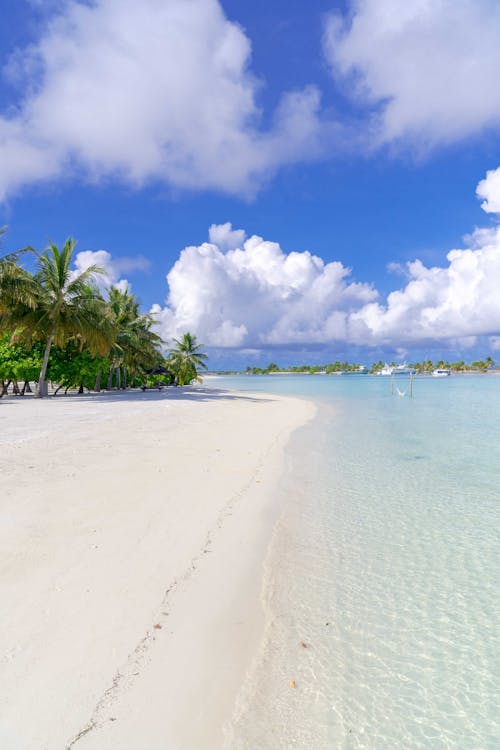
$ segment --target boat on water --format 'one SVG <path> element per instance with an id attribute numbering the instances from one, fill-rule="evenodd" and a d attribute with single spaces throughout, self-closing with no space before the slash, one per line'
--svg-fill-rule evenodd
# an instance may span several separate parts
<path id="1" fill-rule="evenodd" d="M 381 369 L 376 372 L 377 377 L 378 376 L 389 376 L 393 374 L 394 368 L 386 364 L 385 365 L 382 369 Z"/>
<path id="2" fill-rule="evenodd" d="M 436 368 L 432 373 L 433 378 L 434 377 L 446 377 L 451 375 L 451 370 L 448 368 Z"/>
<path id="3" fill-rule="evenodd" d="M 394 368 L 393 374 L 396 375 L 401 374 L 406 375 L 411 374 L 414 372 L 412 368 L 405 362 L 405 363 L 398 365 L 397 364 Z"/>
<path id="4" fill-rule="evenodd" d="M 388 376 L 399 375 L 411 375 L 414 371 L 406 362 L 398 365 L 389 365 L 386 363 L 383 368 L 376 373 L 378 375 Z"/>

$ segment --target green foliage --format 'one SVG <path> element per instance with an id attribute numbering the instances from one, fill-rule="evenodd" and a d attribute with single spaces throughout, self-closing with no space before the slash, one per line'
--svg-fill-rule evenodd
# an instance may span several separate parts
<path id="1" fill-rule="evenodd" d="M 160 352 L 161 338 L 151 330 L 154 321 L 152 316 L 140 313 L 138 300 L 128 291 L 122 292 L 114 288 L 110 289 L 108 300 L 104 300 L 94 282 L 95 276 L 103 272 L 95 265 L 78 274 L 70 269 L 76 242 L 69 239 L 61 250 L 52 243 L 42 254 L 27 248 L 36 258 L 36 272 L 32 275 L 19 264 L 19 253 L 0 257 L 0 329 L 9 335 L 2 339 L 3 353 L 3 372 L 13 372 L 13 362 L 17 363 L 16 372 L 29 372 L 29 379 L 42 383 L 47 377 L 61 385 L 85 385 L 90 388 L 104 375 L 116 374 L 120 383 L 142 381 L 145 372 L 161 364 L 163 360 Z M 32 371 L 36 361 L 39 374 Z"/>
<path id="2" fill-rule="evenodd" d="M 159 346 L 163 343 L 160 337 L 151 330 L 154 321 L 151 315 L 139 313 L 139 300 L 128 290 L 122 291 L 112 286 L 108 291 L 108 300 L 107 304 L 109 317 L 112 323 L 115 334 L 110 353 L 110 366 L 112 370 L 123 367 L 134 378 L 139 374 L 144 374 L 146 370 L 155 368 L 163 363 L 163 359 L 159 351 Z"/>
<path id="3" fill-rule="evenodd" d="M 92 266 L 80 273 L 76 273 L 70 268 L 75 246 L 74 240 L 68 239 L 61 250 L 53 243 L 41 254 L 33 250 L 36 260 L 36 271 L 33 275 L 21 268 L 16 260 L 3 262 L 0 266 L 0 321 L 4 329 L 13 333 L 14 342 L 24 342 L 28 345 L 38 341 L 45 342 L 45 350 L 38 379 L 37 395 L 42 396 L 41 385 L 45 380 L 52 344 L 63 348 L 70 340 L 86 346 L 92 354 L 107 353 L 113 333 L 106 314 L 105 304 L 94 283 L 94 277 L 104 271 L 96 266 Z"/>
<path id="4" fill-rule="evenodd" d="M 201 351 L 202 345 L 197 342 L 197 337 L 187 331 L 180 340 L 174 339 L 176 346 L 170 350 L 169 356 L 167 362 L 167 367 L 174 373 L 177 383 L 182 386 L 191 384 L 194 380 L 201 380 L 198 370 L 199 368 L 206 369 L 206 364 L 207 356 Z"/>
<path id="5" fill-rule="evenodd" d="M 13 380 L 18 381 L 32 381 L 37 378 L 40 368 L 43 356 L 43 345 L 38 344 L 29 349 L 22 344 L 10 344 L 10 335 L 4 334 L 0 339 L 0 380 L 5 381 Z"/>
<path id="6" fill-rule="evenodd" d="M 428 374 L 432 373 L 435 368 L 434 364 L 431 360 L 427 359 L 422 362 L 417 362 L 409 366 L 418 374 Z"/>
<path id="7" fill-rule="evenodd" d="M 70 387 L 83 386 L 93 390 L 99 372 L 109 369 L 109 358 L 91 354 L 87 349 L 79 349 L 74 342 L 69 342 L 64 349 L 53 347 L 48 373 L 48 378 L 62 387 Z"/>
<path id="8" fill-rule="evenodd" d="M 483 360 L 478 360 L 471 363 L 471 367 L 485 373 L 489 369 L 494 366 L 494 360 L 489 356 Z"/>

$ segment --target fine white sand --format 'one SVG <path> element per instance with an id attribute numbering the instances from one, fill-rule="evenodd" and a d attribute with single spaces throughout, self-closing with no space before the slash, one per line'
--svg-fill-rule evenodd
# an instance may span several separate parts
<path id="1" fill-rule="evenodd" d="M 277 488 L 283 465 L 283 450 L 291 431 L 311 417 L 315 407 L 299 399 L 228 392 L 200 387 L 155 392 L 44 399 L 12 398 L 0 400 L 0 747 L 9 750 L 139 750 L 146 747 L 173 750 L 217 750 L 222 747 L 222 726 L 231 716 L 234 701 L 262 634 L 263 620 L 260 602 L 262 563 L 279 507 Z"/>

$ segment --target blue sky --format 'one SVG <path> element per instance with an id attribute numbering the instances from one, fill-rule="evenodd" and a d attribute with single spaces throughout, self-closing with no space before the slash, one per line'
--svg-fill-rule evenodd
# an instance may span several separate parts
<path id="1" fill-rule="evenodd" d="M 500 346 L 500 307 L 495 290 L 500 281 L 500 243 L 497 220 L 500 204 L 500 97 L 497 83 L 500 78 L 500 6 L 492 0 L 435 0 L 328 2 L 213 0 L 97 0 L 91 2 L 4 0 L 0 42 L 0 224 L 8 224 L 7 249 L 76 237 L 81 255 L 79 267 L 96 259 L 108 268 L 110 283 L 126 279 L 146 309 L 154 308 L 166 340 L 189 327 L 209 347 L 214 367 L 277 360 L 287 363 L 349 357 L 363 360 L 441 355 L 470 357 L 496 352 Z M 209 226 L 229 223 L 233 229 L 213 230 L 209 247 Z M 482 190 L 485 212 L 475 188 L 490 172 Z"/>

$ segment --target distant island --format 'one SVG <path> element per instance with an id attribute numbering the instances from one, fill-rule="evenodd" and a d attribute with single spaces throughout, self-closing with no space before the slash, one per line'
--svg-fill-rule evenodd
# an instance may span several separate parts
<path id="1" fill-rule="evenodd" d="M 385 363 L 380 360 L 370 366 L 354 363 L 337 361 L 328 364 L 294 365 L 284 368 L 273 362 L 266 367 L 257 367 L 247 366 L 245 370 L 224 370 L 212 371 L 211 374 L 226 375 L 259 375 L 282 374 L 314 374 L 339 375 L 344 373 L 355 374 L 376 374 L 387 368 L 397 368 L 398 366 L 395 362 Z M 447 369 L 454 373 L 484 373 L 495 370 L 496 364 L 490 355 L 485 358 L 468 363 L 463 360 L 451 362 L 441 359 L 435 362 L 429 359 L 405 365 L 410 372 L 410 370 L 416 374 L 432 374 L 435 369 Z"/>

